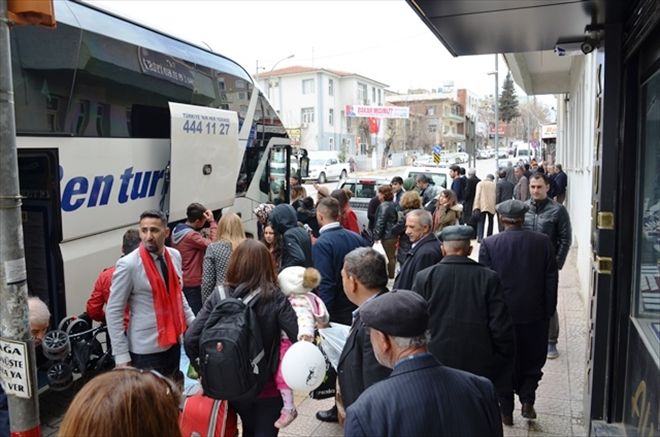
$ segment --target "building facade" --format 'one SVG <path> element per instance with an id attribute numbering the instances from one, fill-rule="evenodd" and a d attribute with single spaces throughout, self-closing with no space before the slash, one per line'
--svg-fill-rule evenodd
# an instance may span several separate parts
<path id="1" fill-rule="evenodd" d="M 292 66 L 257 75 L 257 80 L 282 120 L 286 128 L 295 133 L 292 137 L 293 144 L 311 150 L 329 150 L 344 151 L 349 154 L 359 154 L 364 151 L 364 145 L 367 141 L 359 130 L 360 119 L 346 116 L 345 109 L 346 105 L 357 105 L 380 106 L 384 105 L 386 84 L 357 74 L 322 68 Z M 295 138 L 296 133 L 300 138 Z"/>

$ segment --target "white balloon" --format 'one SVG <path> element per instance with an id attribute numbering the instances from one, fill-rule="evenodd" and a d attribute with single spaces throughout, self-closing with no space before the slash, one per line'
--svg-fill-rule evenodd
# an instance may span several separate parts
<path id="1" fill-rule="evenodd" d="M 281 365 L 281 369 L 284 380 L 289 387 L 296 391 L 310 392 L 318 387 L 324 381 L 326 370 L 326 363 L 323 355 L 319 348 L 310 342 L 304 341 L 300 341 L 295 343 L 288 349 L 283 358 Z"/>

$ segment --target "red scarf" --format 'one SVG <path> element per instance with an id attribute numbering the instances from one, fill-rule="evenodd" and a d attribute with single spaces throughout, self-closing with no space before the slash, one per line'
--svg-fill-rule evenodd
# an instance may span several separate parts
<path id="1" fill-rule="evenodd" d="M 173 264 L 169 252 L 165 248 L 163 253 L 168 269 L 168 278 L 169 290 L 166 289 L 164 281 L 160 272 L 160 268 L 145 247 L 141 244 L 139 248 L 139 253 L 149 282 L 152 290 L 153 300 L 158 332 L 158 343 L 161 348 L 167 348 L 173 345 L 178 344 L 179 336 L 185 332 L 186 325 L 183 311 L 182 296 L 182 290 L 180 281 Z"/>

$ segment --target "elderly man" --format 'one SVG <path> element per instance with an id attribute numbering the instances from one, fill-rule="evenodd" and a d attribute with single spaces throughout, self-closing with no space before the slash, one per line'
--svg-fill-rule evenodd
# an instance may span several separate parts
<path id="1" fill-rule="evenodd" d="M 552 241 L 545 234 L 521 229 L 528 207 L 523 201 L 509 200 L 497 205 L 497 210 L 505 226 L 505 231 L 483 241 L 480 247 L 479 262 L 497 272 L 502 282 L 504 299 L 513 319 L 516 344 L 515 367 L 513 382 L 513 388 L 518 395 L 521 403 L 523 417 L 530 419 L 537 418 L 534 409 L 535 391 L 542 376 L 542 369 L 546 360 L 546 348 L 549 318 L 555 313 L 557 300 L 558 273 Z M 512 426 L 513 422 L 513 391 L 500 398 L 504 425 Z"/>
<path id="2" fill-rule="evenodd" d="M 350 332 L 339 359 L 337 369 L 340 393 L 343 407 L 347 408 L 354 403 L 365 389 L 390 375 L 391 370 L 379 364 L 376 359 L 369 338 L 369 334 L 360 317 L 360 308 L 363 304 L 379 297 L 387 292 L 387 273 L 385 257 L 370 247 L 362 247 L 353 250 L 346 255 L 341 273 L 344 291 L 348 299 L 358 307 L 353 313 L 353 320 Z M 337 410 L 335 406 L 331 410 L 317 412 L 317 419 L 324 421 L 337 420 Z"/>
<path id="3" fill-rule="evenodd" d="M 540 232 L 548 236 L 552 242 L 555 252 L 557 266 L 560 271 L 564 264 L 571 246 L 572 232 L 570 218 L 564 206 L 548 197 L 549 185 L 549 179 L 545 174 L 536 173 L 531 176 L 529 183 L 529 188 L 531 195 L 531 199 L 527 201 L 528 208 L 522 228 L 533 231 Z M 556 311 L 550 320 L 547 350 L 547 357 L 551 359 L 557 358 L 559 354 L 557 348 L 559 329 L 558 317 Z"/>
<path id="4" fill-rule="evenodd" d="M 441 235 L 443 259 L 436 265 L 417 273 L 413 288 L 429 302 L 431 340 L 429 346 L 431 353 L 446 365 L 489 378 L 494 384 L 499 393 L 511 392 L 511 374 L 514 361 L 514 337 L 510 314 L 502 296 L 501 283 L 498 274 L 467 257 L 471 252 L 470 241 L 474 234 L 470 226 L 449 226 L 442 230 Z"/>
<path id="5" fill-rule="evenodd" d="M 405 231 L 412 245 L 410 250 L 406 255 L 406 259 L 402 265 L 394 283 L 394 288 L 401 289 L 412 289 L 415 276 L 418 272 L 437 263 L 442 259 L 442 255 L 440 247 L 440 242 L 432 231 L 433 225 L 433 220 L 431 214 L 427 211 L 419 209 L 410 211 L 406 216 Z"/>
<path id="6" fill-rule="evenodd" d="M 524 168 L 520 166 L 516 166 L 514 172 L 516 179 L 516 183 L 514 187 L 513 195 L 514 199 L 523 201 L 527 201 L 530 197 L 529 190 L 529 181 L 525 174 Z"/>
<path id="7" fill-rule="evenodd" d="M 414 292 L 401 290 L 391 292 L 365 303 L 360 310 L 362 321 L 369 329 L 371 342 L 377 359 L 382 365 L 393 369 L 390 377 L 368 388 L 353 405 L 348 408 L 344 435 L 348 437 L 369 436 L 391 437 L 398 436 L 502 436 L 497 400 L 492 385 L 487 379 L 444 366 L 427 351 L 427 330 L 429 315 L 426 301 Z"/>
<path id="8" fill-rule="evenodd" d="M 106 309 L 106 318 L 114 355 L 116 366 L 123 367 L 131 365 L 136 368 L 153 369 L 169 377 L 179 377 L 180 340 L 187 327 L 194 319 L 194 315 L 187 302 L 182 290 L 182 277 L 181 254 L 175 249 L 165 247 L 165 241 L 169 235 L 166 216 L 159 210 L 147 210 L 140 215 L 139 232 L 142 243 L 138 249 L 119 259 L 112 277 L 110 297 Z M 124 326 L 125 307 L 128 303 L 130 313 L 130 322 L 127 331 Z"/>

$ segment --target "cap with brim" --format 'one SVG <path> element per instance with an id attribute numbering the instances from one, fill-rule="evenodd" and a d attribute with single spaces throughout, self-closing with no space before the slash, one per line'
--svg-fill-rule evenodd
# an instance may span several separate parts
<path id="1" fill-rule="evenodd" d="M 429 314 L 427 301 L 420 295 L 415 292 L 406 290 L 395 290 L 372 299 L 358 308 L 361 321 L 367 326 L 373 328 L 391 336 L 410 338 L 423 335 L 428 328 Z"/>
<path id="2" fill-rule="evenodd" d="M 504 218 L 517 219 L 524 218 L 526 213 L 529 209 L 528 205 L 521 201 L 511 199 L 513 200 L 507 200 L 496 205 L 496 210 L 500 216 Z"/>
<path id="3" fill-rule="evenodd" d="M 319 196 L 324 197 L 329 197 L 330 195 L 329 189 L 325 187 L 318 184 L 313 184 L 314 188 L 316 189 Z"/>
<path id="4" fill-rule="evenodd" d="M 466 225 L 451 225 L 453 226 L 448 226 L 443 229 L 440 234 L 440 241 L 468 241 L 475 238 L 475 233 L 474 229 L 470 226 Z"/>

